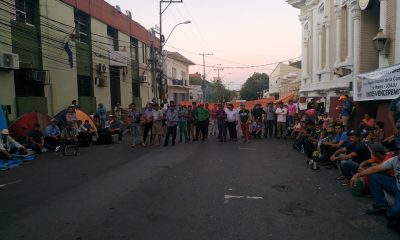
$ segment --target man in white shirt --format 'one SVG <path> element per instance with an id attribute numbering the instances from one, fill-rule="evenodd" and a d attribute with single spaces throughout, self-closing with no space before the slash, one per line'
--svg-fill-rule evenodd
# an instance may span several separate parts
<path id="1" fill-rule="evenodd" d="M 228 104 L 228 106 L 225 110 L 225 111 L 227 115 L 227 125 L 229 132 L 230 140 L 233 141 L 237 141 L 237 132 L 236 128 L 237 122 L 239 118 L 238 111 L 233 108 L 233 104 Z"/>
<path id="2" fill-rule="evenodd" d="M 287 109 L 288 108 L 284 107 L 283 102 L 279 102 L 278 105 L 278 106 L 275 111 L 275 113 L 277 116 L 277 136 L 278 140 L 280 138 L 286 137 L 286 123 Z"/>

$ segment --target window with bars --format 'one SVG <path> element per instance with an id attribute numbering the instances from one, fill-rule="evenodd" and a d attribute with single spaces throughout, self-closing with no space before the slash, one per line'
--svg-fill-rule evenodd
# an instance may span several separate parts
<path id="1" fill-rule="evenodd" d="M 35 7 L 35 0 L 15 0 L 15 15 L 16 13 L 15 19 L 16 21 L 25 23 L 33 25 L 35 24 L 35 15 L 34 13 L 36 8 Z"/>
<path id="2" fill-rule="evenodd" d="M 90 40 L 90 17 L 86 14 L 80 11 L 77 11 L 75 14 L 75 27 L 76 33 L 78 37 L 78 41 L 83 42 L 81 43 L 86 43 L 88 44 Z"/>

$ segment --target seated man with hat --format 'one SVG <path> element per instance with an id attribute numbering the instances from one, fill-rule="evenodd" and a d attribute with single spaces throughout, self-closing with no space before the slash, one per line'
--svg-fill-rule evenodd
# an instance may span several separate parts
<path id="1" fill-rule="evenodd" d="M 57 149 L 58 145 L 59 147 L 60 139 L 60 130 L 58 126 L 57 125 L 57 120 L 53 118 L 53 119 L 50 120 L 50 124 L 46 127 L 45 132 L 45 138 L 44 138 L 46 146 L 47 147 L 51 150 Z"/>
<path id="2" fill-rule="evenodd" d="M 25 154 L 26 154 L 26 149 L 20 144 L 16 141 L 10 136 L 9 135 L 9 130 L 4 128 L 1 132 L 0 145 L 0 159 L 9 159 L 7 160 L 13 159 L 13 154 L 17 153 L 15 152 L 19 152 Z"/>
<path id="3" fill-rule="evenodd" d="M 349 136 L 350 144 L 349 146 L 339 149 L 334 153 L 330 159 L 332 161 L 337 162 L 340 169 L 342 173 L 342 175 L 339 179 L 343 185 L 348 185 L 351 178 L 357 171 L 359 167 L 362 162 L 370 159 L 370 152 L 367 146 L 363 143 L 361 143 L 361 131 L 352 130 L 346 134 Z"/>

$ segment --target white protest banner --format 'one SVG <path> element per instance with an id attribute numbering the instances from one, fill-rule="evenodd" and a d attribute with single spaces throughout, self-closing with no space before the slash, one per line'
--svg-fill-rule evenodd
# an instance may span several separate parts
<path id="1" fill-rule="evenodd" d="M 384 68 L 382 68 L 368 73 L 364 73 L 356 76 L 354 80 L 353 89 L 354 97 L 354 101 L 384 100 L 397 98 L 400 94 L 400 64 Z"/>

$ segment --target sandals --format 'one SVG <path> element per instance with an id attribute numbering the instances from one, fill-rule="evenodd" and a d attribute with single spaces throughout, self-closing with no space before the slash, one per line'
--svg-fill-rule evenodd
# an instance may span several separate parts
<path id="1" fill-rule="evenodd" d="M 337 178 L 338 181 L 342 181 L 346 179 L 344 176 L 341 176 Z"/>

